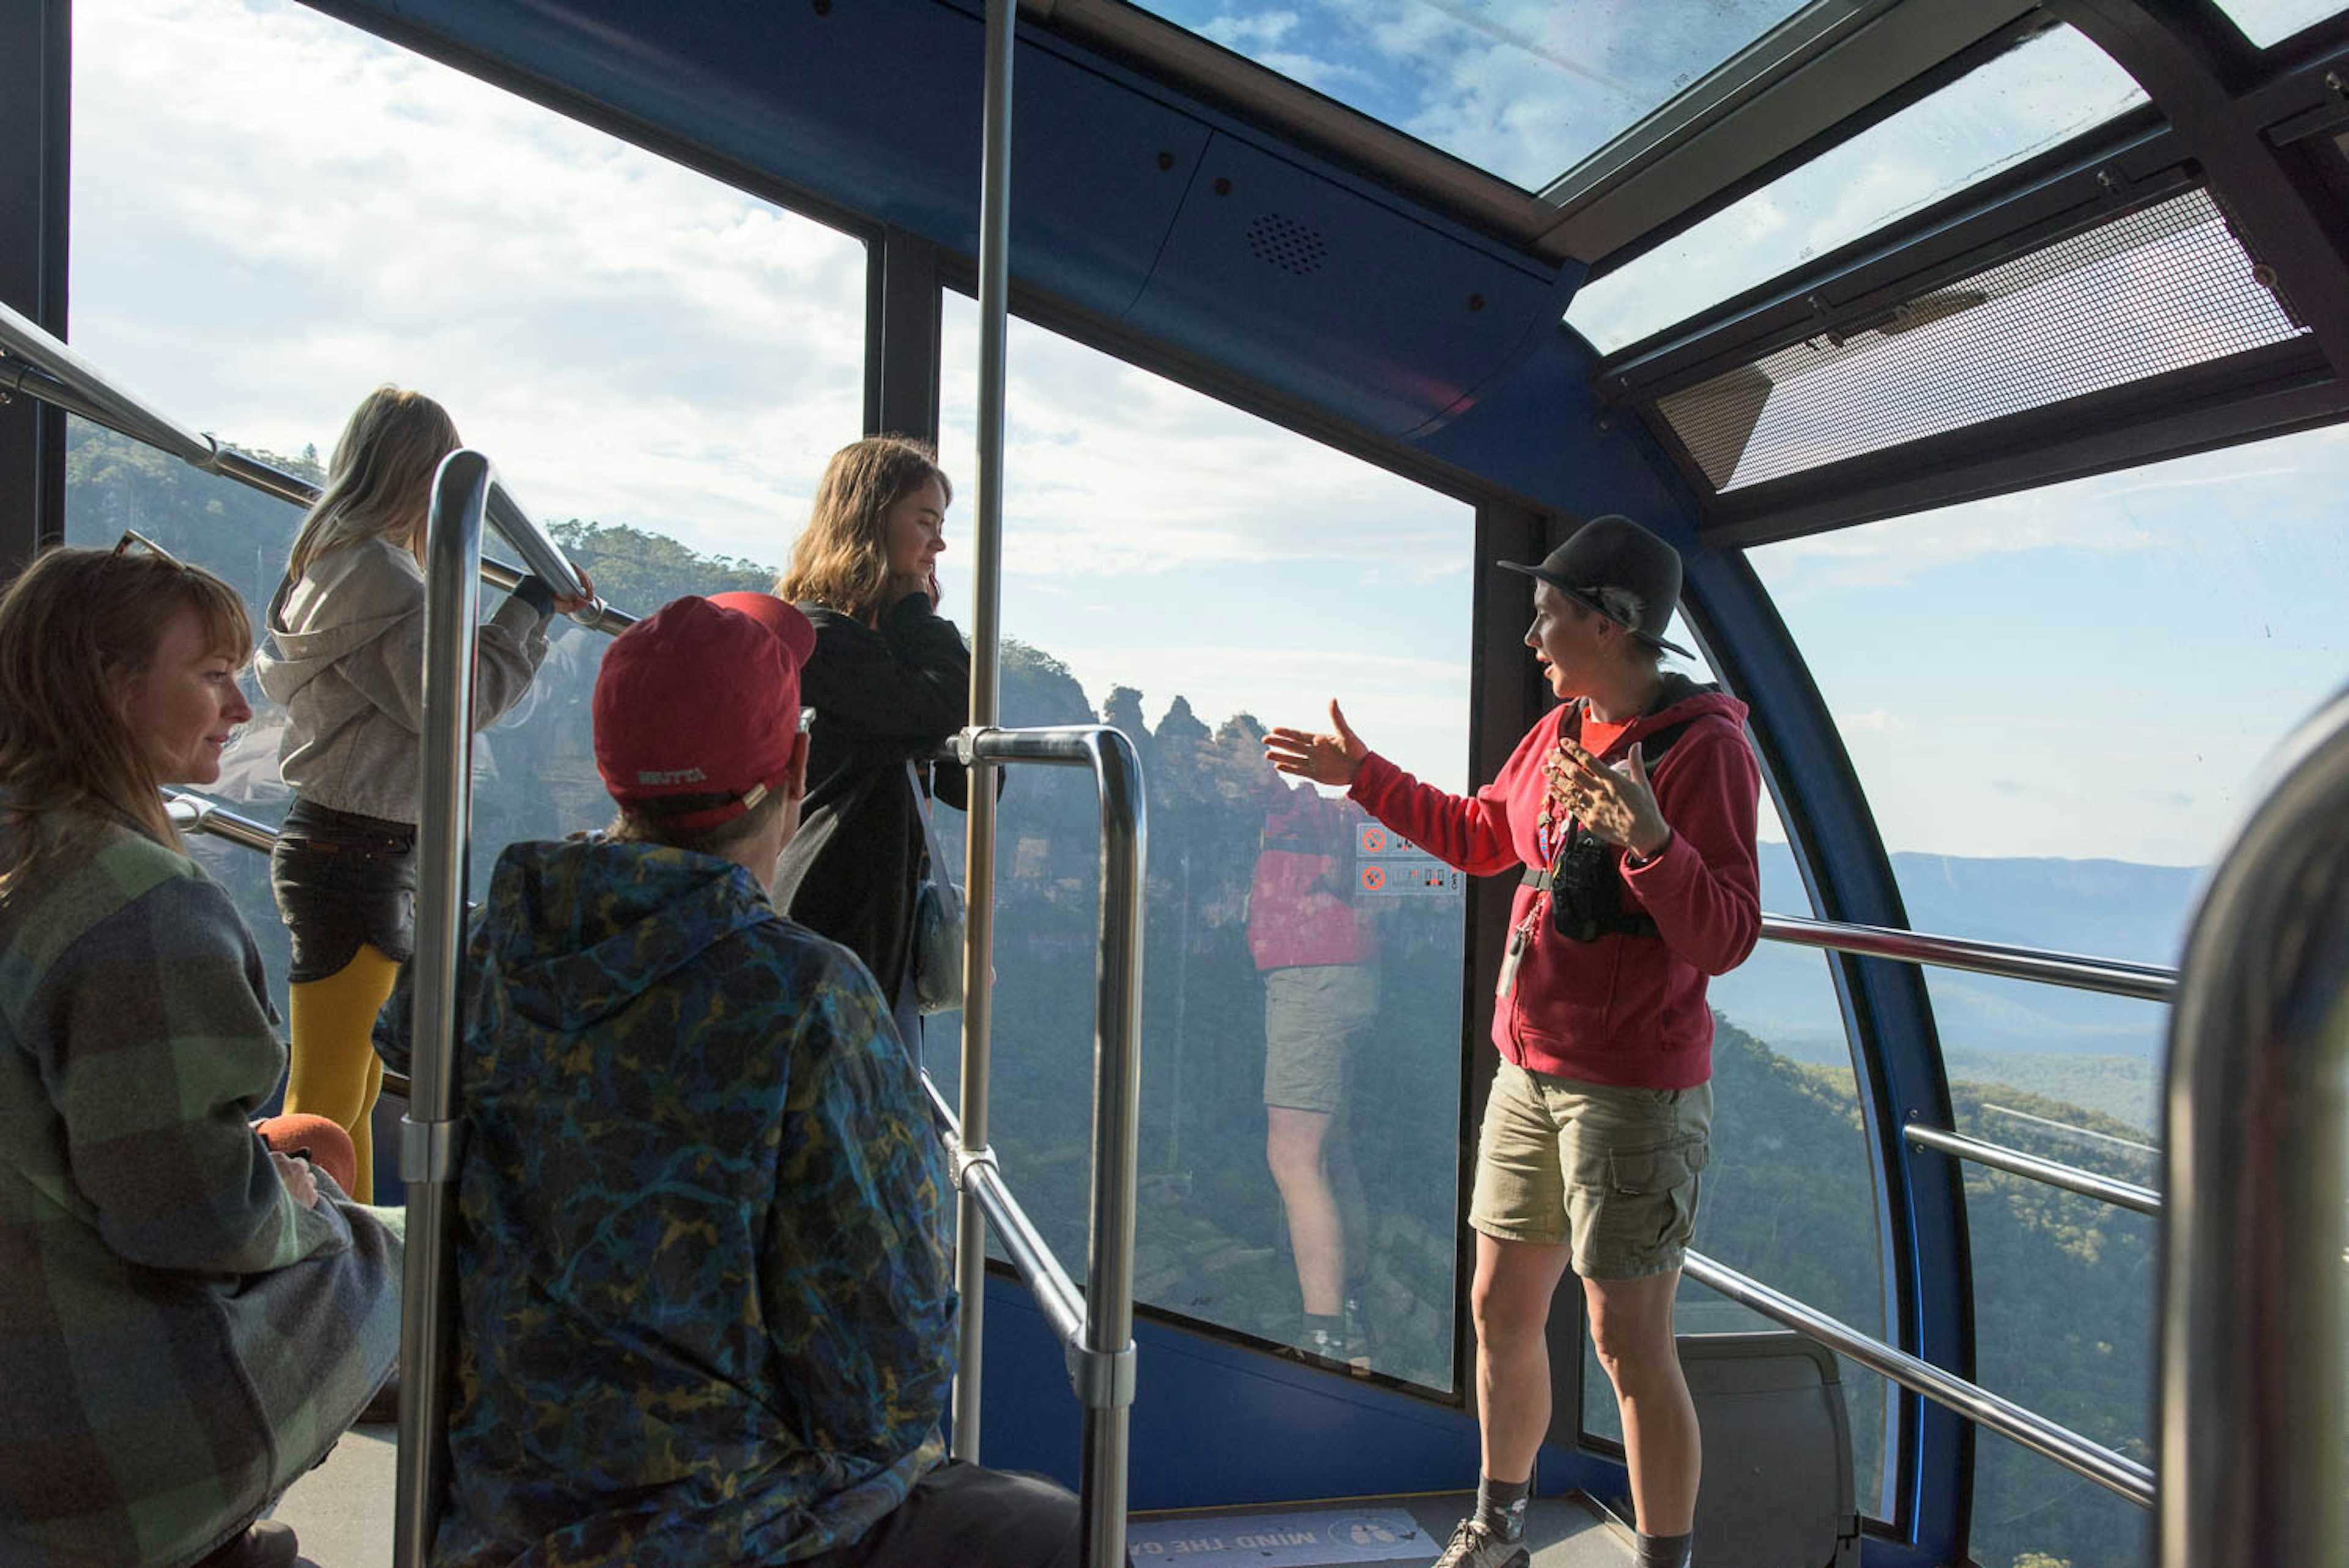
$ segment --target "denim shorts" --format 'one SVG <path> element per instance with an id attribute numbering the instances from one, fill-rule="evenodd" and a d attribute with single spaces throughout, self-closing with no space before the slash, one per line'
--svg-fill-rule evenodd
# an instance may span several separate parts
<path id="1" fill-rule="evenodd" d="M 415 826 L 337 811 L 297 799 L 285 819 L 272 860 L 272 885 L 276 905 L 292 938 L 291 982 L 303 983 L 326 979 L 347 967 L 364 944 L 371 944 L 395 961 L 406 962 L 413 954 L 415 898 L 418 883 L 417 835 Z"/>

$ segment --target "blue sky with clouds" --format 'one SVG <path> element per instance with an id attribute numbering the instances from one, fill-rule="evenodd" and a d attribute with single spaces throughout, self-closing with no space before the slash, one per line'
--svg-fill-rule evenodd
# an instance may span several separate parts
<path id="1" fill-rule="evenodd" d="M 432 389 L 542 515 L 589 515 L 670 533 L 699 548 L 779 561 L 800 525 L 824 456 L 858 432 L 864 264 L 856 243 L 290 5 L 234 0 L 77 0 L 73 337 L 80 350 L 185 421 L 275 451 L 327 445 L 357 397 L 386 378 Z M 1755 564 L 1811 659 L 1894 848 L 2203 863 L 2215 852 L 2269 746 L 2349 673 L 2349 550 L 2340 521 L 2349 432 L 2322 431 L 1764 549 Z M 1310 720 L 1334 692 L 1370 739 L 1433 780 L 1464 784 L 1470 519 L 1466 507 L 1023 324 L 1012 334 L 1006 630 L 1067 659 L 1097 701 L 1113 680 L 1143 687 L 1153 716 L 1180 690 L 1211 723 L 1244 706 L 1269 722 Z M 974 308 L 948 296 L 945 456 L 968 498 Z M 1282 35 L 1310 44 L 1313 26 L 1370 27 L 1425 5 L 1325 0 Z M 1425 116 L 1491 109 L 1433 67 L 1410 86 Z M 1547 132 L 1529 86 L 1494 123 L 1528 147 Z M 1434 6 L 1457 19 L 1506 20 L 1506 5 Z M 968 601 L 961 558 L 948 550 L 948 607 Z"/>

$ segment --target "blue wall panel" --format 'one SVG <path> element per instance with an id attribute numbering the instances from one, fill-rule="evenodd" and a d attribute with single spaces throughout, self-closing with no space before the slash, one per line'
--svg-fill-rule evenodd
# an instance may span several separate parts
<path id="1" fill-rule="evenodd" d="M 1197 1332 L 1142 1317 L 1136 1321 L 1137 1397 L 1132 1415 L 1131 1502 L 1138 1510 L 1214 1506 L 1474 1488 L 1479 1462 L 1476 1425 L 1469 1413 L 1221 1341 Z M 982 1459 L 992 1466 L 1038 1470 L 1075 1486 L 1081 1420 L 1061 1349 L 1026 1289 L 1015 1280 L 990 1276 L 986 1306 L 987 1355 L 982 1397 Z M 1546 1449 L 1542 1471 L 1544 1490 L 1622 1473 L 1602 1461 Z"/>
<path id="2" fill-rule="evenodd" d="M 1350 189 L 1227 134 L 1212 138 L 1148 287 L 1127 317 L 1131 324 L 1384 435 L 1403 435 L 1452 410 L 1526 347 L 1536 320 L 1554 320 L 1563 303 L 1551 282 L 1453 239 Z"/>
<path id="3" fill-rule="evenodd" d="M 1628 514 L 1668 537 L 1685 553 L 1696 547 L 1692 511 L 1678 489 L 1650 462 L 1635 421 L 1599 407 L 1591 389 L 1591 353 L 1578 337 L 1552 320 L 1537 330 L 1532 349 L 1512 363 L 1504 376 L 1436 429 L 1418 434 L 1413 443 L 1430 455 L 1583 518 L 1612 511 Z"/>

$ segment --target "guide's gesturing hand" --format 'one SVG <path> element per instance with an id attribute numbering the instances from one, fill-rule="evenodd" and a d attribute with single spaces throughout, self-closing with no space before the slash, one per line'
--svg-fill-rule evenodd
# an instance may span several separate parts
<path id="1" fill-rule="evenodd" d="M 1347 723 L 1339 702 L 1333 698 L 1329 708 L 1333 732 L 1312 732 L 1288 727 L 1276 727 L 1265 736 L 1266 758 L 1278 772 L 1309 779 L 1317 784 L 1339 786 L 1350 785 L 1362 758 L 1368 755 L 1370 750 Z"/>
<path id="2" fill-rule="evenodd" d="M 1667 846 L 1673 832 L 1664 821 L 1649 780 L 1640 746 L 1634 742 L 1626 772 L 1617 772 L 1572 740 L 1562 738 L 1544 764 L 1552 797 L 1599 839 L 1649 859 Z"/>

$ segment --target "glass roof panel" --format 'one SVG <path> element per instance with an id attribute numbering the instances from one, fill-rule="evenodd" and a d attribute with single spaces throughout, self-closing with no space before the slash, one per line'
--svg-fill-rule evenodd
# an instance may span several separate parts
<path id="1" fill-rule="evenodd" d="M 2344 7 L 2340 0 L 2219 0 L 2220 7 L 2251 43 L 2264 49 L 2306 28 L 2340 14 Z"/>
<path id="2" fill-rule="evenodd" d="M 1542 188 L 1804 6 L 1804 0 L 1708 0 L 1703 4 L 1649 5 L 1631 0 L 1136 0 L 1140 6 L 1344 104 L 1528 190 Z"/>
<path id="3" fill-rule="evenodd" d="M 2067 25 L 2044 31 L 1588 286 L 1574 297 L 1565 318 L 1604 354 L 1633 343 L 2114 118 L 2147 100 L 2134 80 L 2087 38 Z"/>

